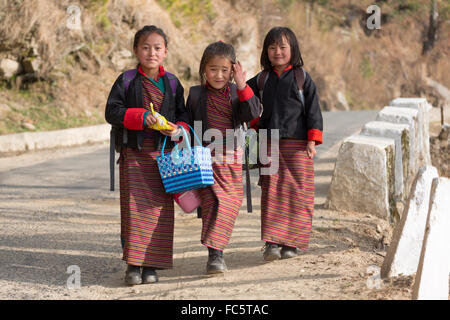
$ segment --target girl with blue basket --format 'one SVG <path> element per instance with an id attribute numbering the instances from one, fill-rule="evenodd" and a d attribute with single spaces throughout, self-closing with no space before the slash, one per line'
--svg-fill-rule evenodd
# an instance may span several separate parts
<path id="1" fill-rule="evenodd" d="M 157 165 L 156 158 L 160 153 L 165 135 L 174 139 L 180 132 L 179 124 L 188 129 L 188 115 L 186 111 L 182 86 L 177 78 L 164 70 L 162 64 L 167 54 L 167 38 L 164 32 L 155 26 L 145 26 L 134 35 L 134 52 L 139 61 L 137 69 L 129 70 L 121 74 L 114 83 L 108 98 L 105 113 L 106 120 L 119 129 L 118 137 L 122 146 L 120 156 L 120 197 L 121 219 L 121 235 L 123 250 L 123 260 L 128 264 L 125 279 L 127 285 L 158 282 L 156 270 L 173 268 L 174 208 L 173 195 L 165 192 Z M 173 130 L 167 129 L 158 131 L 148 128 L 156 123 L 156 119 L 152 114 L 151 107 L 165 118 Z M 168 139 L 168 152 L 173 146 L 172 139 Z"/>
<path id="2" fill-rule="evenodd" d="M 199 73 L 201 80 L 201 85 L 191 87 L 186 105 L 189 114 L 191 125 L 194 126 L 194 121 L 201 121 L 202 137 L 208 129 L 214 129 L 222 134 L 223 141 L 214 140 L 215 144 L 222 144 L 222 148 L 213 148 L 211 156 L 216 160 L 212 163 L 214 179 L 214 184 L 200 189 L 202 221 L 201 243 L 208 247 L 209 255 L 206 267 L 207 274 L 223 273 L 227 268 L 223 256 L 223 251 L 229 242 L 237 215 L 240 208 L 243 196 L 242 171 L 242 161 L 245 123 L 259 116 L 263 110 L 259 101 L 245 81 L 246 72 L 243 72 L 241 64 L 237 62 L 234 48 L 228 44 L 221 41 L 208 45 L 203 54 L 200 64 Z M 226 144 L 235 146 L 232 150 L 226 150 Z M 218 154 L 217 150 L 223 150 L 223 154 Z M 236 84 L 231 83 L 233 76 Z"/>

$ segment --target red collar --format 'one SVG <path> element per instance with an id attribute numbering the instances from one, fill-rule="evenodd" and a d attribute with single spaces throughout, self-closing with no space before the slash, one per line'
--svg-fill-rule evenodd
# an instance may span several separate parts
<path id="1" fill-rule="evenodd" d="M 273 69 L 273 70 L 278 76 L 279 77 L 285 72 L 288 70 L 292 69 L 292 65 L 287 66 L 282 72 L 281 75 L 279 75 L 275 68 L 274 66 Z"/>
<path id="2" fill-rule="evenodd" d="M 163 75 L 164 77 L 165 71 L 162 65 L 159 65 L 159 73 L 158 73 L 156 81 L 160 81 L 159 80 Z M 151 78 L 149 77 L 148 77 L 142 69 L 140 65 L 139 64 L 138 71 L 138 72 L 145 76 L 146 77 Z"/>

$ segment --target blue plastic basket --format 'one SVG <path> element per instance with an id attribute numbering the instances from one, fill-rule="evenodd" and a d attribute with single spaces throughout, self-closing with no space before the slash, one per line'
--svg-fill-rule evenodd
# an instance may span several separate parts
<path id="1" fill-rule="evenodd" d="M 170 153 L 164 154 L 167 137 L 165 137 L 160 156 L 157 156 L 157 162 L 164 188 L 167 193 L 177 193 L 208 186 L 214 184 L 214 179 L 213 175 L 211 153 L 209 148 L 203 147 L 198 137 L 195 133 L 191 126 L 189 126 L 199 144 L 198 146 L 191 147 L 187 133 L 183 127 L 179 126 L 183 133 L 188 148 L 179 149 L 177 144 Z"/>

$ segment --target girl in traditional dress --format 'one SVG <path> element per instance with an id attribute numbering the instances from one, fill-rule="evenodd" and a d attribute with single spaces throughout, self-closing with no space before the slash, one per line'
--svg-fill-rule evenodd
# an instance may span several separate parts
<path id="1" fill-rule="evenodd" d="M 236 61 L 235 49 L 230 45 L 220 41 L 211 44 L 205 49 L 200 64 L 199 73 L 201 80 L 201 85 L 191 87 L 186 105 L 189 113 L 191 123 L 194 127 L 194 121 L 201 121 L 202 137 L 208 129 L 216 129 L 214 147 L 212 151 L 213 163 L 214 185 L 200 189 L 202 222 L 201 243 L 208 248 L 209 253 L 206 268 L 207 274 L 222 273 L 227 269 L 223 255 L 223 251 L 229 242 L 237 215 L 241 205 L 243 195 L 242 172 L 242 160 L 244 137 L 244 124 L 260 115 L 262 110 L 259 101 L 245 81 L 245 74 L 240 63 Z M 233 76 L 236 84 L 231 83 Z M 233 146 L 227 150 L 229 145 Z"/>
<path id="2" fill-rule="evenodd" d="M 120 196 L 121 218 L 121 236 L 123 248 L 123 259 L 128 264 L 124 281 L 130 285 L 157 282 L 158 278 L 155 270 L 172 268 L 173 260 L 174 207 L 172 195 L 165 192 L 155 158 L 160 154 L 161 147 L 165 136 L 174 137 L 169 140 L 169 151 L 173 144 L 172 140 L 180 134 L 179 124 L 188 129 L 188 116 L 185 107 L 182 85 L 174 75 L 165 71 L 162 64 L 168 52 L 167 39 L 163 31 L 155 26 L 146 26 L 135 34 L 133 48 L 139 64 L 131 79 L 127 78 L 128 72 L 121 74 L 114 83 L 107 101 L 105 116 L 107 121 L 121 130 L 119 136 L 122 147 L 120 155 Z M 165 117 L 174 130 L 164 130 L 158 131 L 148 128 L 157 121 L 149 111 L 151 102 L 155 111 Z"/>
<path id="3" fill-rule="evenodd" d="M 278 129 L 280 141 L 269 141 L 268 151 L 270 152 L 270 142 L 279 144 L 279 154 L 270 156 L 278 158 L 278 172 L 268 175 L 261 175 L 260 180 L 262 190 L 261 203 L 261 240 L 266 241 L 263 256 L 266 261 L 295 257 L 299 254 L 297 249 L 306 250 L 308 246 L 311 230 L 314 205 L 314 174 L 313 159 L 316 153 L 315 146 L 322 143 L 323 122 L 316 87 L 309 74 L 303 70 L 303 61 L 295 34 L 287 27 L 275 27 L 269 31 L 265 38 L 261 56 L 262 72 L 248 81 L 249 85 L 261 100 L 264 110 L 260 117 L 251 122 L 251 126 L 261 129 Z"/>

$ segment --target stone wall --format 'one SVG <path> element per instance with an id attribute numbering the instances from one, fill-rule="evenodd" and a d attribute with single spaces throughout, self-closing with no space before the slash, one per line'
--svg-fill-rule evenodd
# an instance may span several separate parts
<path id="1" fill-rule="evenodd" d="M 384 218 L 396 226 L 381 269 L 381 278 L 415 275 L 412 299 L 449 299 L 450 248 L 450 179 L 438 176 L 438 171 L 431 165 L 429 127 L 429 111 L 431 107 L 424 98 L 399 98 L 393 100 L 378 113 L 377 120 L 364 125 L 359 134 L 349 137 L 343 141 L 338 154 L 328 195 L 325 206 L 330 209 L 367 213 Z"/>
<path id="2" fill-rule="evenodd" d="M 391 101 L 390 105 L 380 110 L 375 121 L 365 124 L 360 133 L 344 140 L 339 151 L 325 207 L 330 209 L 368 213 L 384 218 L 392 223 L 400 220 L 401 213 L 398 208 L 402 208 L 407 200 L 412 183 L 420 167 L 431 164 L 429 148 L 429 118 L 428 114 L 430 106 L 425 98 L 399 98 Z"/>

